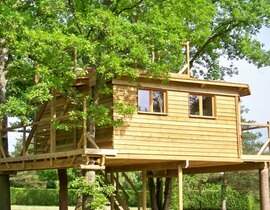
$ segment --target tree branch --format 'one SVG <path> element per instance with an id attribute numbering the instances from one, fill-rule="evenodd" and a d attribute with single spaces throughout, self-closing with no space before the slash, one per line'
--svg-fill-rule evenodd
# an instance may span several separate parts
<path id="1" fill-rule="evenodd" d="M 210 43 L 214 42 L 216 38 L 220 37 L 223 34 L 227 33 L 231 31 L 239 25 L 241 23 L 237 22 L 239 23 L 233 24 L 226 29 L 226 30 L 215 33 L 213 33 L 203 45 L 199 48 L 190 61 L 190 67 L 192 67 L 194 62 L 200 55 Z M 232 21 L 231 21 L 230 20 L 229 24 L 225 24 L 228 25 L 232 23 Z M 220 29 L 222 26 L 220 26 L 216 29 Z M 224 26 L 226 25 L 222 25 Z"/>
<path id="2" fill-rule="evenodd" d="M 142 0 L 139 1 L 133 5 L 129 7 L 121 9 L 120 11 L 116 13 L 118 15 L 127 10 L 130 10 L 134 8 L 138 5 L 144 1 Z"/>
<path id="3" fill-rule="evenodd" d="M 83 35 L 83 30 L 79 24 L 76 20 L 77 19 L 76 12 L 74 6 L 71 1 L 73 0 L 68 0 L 68 5 L 74 18 L 75 24 L 81 35 L 82 33 Z"/>

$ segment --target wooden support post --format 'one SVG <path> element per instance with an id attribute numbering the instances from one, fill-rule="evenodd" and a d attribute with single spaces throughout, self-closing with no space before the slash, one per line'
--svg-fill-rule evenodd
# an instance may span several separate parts
<path id="1" fill-rule="evenodd" d="M 25 156 L 26 152 L 26 128 L 24 125 L 23 130 L 23 137 L 22 141 L 23 140 L 22 145 L 23 149 L 22 147 L 22 155 Z"/>
<path id="2" fill-rule="evenodd" d="M 55 152 L 56 140 L 56 129 L 54 125 L 54 122 L 56 118 L 56 94 L 55 90 L 52 91 L 53 97 L 53 98 L 51 102 L 51 118 L 50 135 L 50 151 L 51 153 Z"/>
<path id="3" fill-rule="evenodd" d="M 236 121 L 237 137 L 237 145 L 238 153 L 238 157 L 241 158 L 242 154 L 242 144 L 241 131 L 242 133 L 241 129 L 241 125 L 240 108 L 240 102 L 239 104 L 240 99 L 239 96 L 235 96 L 235 104 L 236 118 L 237 116 Z"/>
<path id="4" fill-rule="evenodd" d="M 189 42 L 187 42 L 186 45 L 186 55 L 187 69 L 187 75 L 190 76 L 190 55 Z"/>
<path id="5" fill-rule="evenodd" d="M 146 172 L 144 169 L 142 172 L 142 180 L 143 190 L 142 194 L 143 193 L 142 197 L 143 205 L 143 210 L 146 210 L 147 208 L 147 189 L 146 176 Z"/>
<path id="6" fill-rule="evenodd" d="M 260 188 L 260 210 L 268 210 L 270 209 L 269 198 L 269 176 L 268 169 L 268 165 L 265 161 L 265 165 L 264 168 L 259 170 L 259 174 Z"/>
<path id="7" fill-rule="evenodd" d="M 87 109 L 86 104 L 86 99 L 84 99 L 83 104 L 83 114 L 84 112 L 83 121 L 83 145 L 84 151 L 86 151 L 87 145 L 87 123 L 86 114 L 87 110 L 85 109 Z"/>
<path id="8" fill-rule="evenodd" d="M 111 210 L 114 210 L 115 208 L 114 196 L 112 195 L 110 198 Z M 111 184 L 114 186 L 115 186 L 115 182 L 113 172 L 110 173 Z"/>
<path id="9" fill-rule="evenodd" d="M 183 175 L 182 166 L 180 165 L 178 165 L 178 188 L 179 204 L 179 208 L 177 209 L 182 210 L 183 210 L 183 185 L 182 181 L 183 179 Z"/>

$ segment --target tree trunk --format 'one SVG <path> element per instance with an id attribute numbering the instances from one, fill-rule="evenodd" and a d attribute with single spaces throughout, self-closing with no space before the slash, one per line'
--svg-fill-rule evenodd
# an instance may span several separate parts
<path id="1" fill-rule="evenodd" d="M 156 194 L 156 189 L 154 181 L 154 178 L 150 177 L 152 178 L 148 178 L 148 182 L 150 194 L 150 199 L 151 209 L 154 210 L 159 210 L 157 205 Z"/>
<path id="2" fill-rule="evenodd" d="M 164 201 L 162 210 L 166 210 L 170 209 L 172 194 L 172 178 L 166 178 L 165 186 L 164 195 Z"/>
<path id="3" fill-rule="evenodd" d="M 68 210 L 68 187 L 67 170 L 65 169 L 58 169 L 59 188 L 59 210 Z"/>
<path id="4" fill-rule="evenodd" d="M 228 174 L 224 172 L 223 171 L 222 177 L 221 192 L 221 204 L 222 208 L 220 209 L 225 210 L 227 209 L 226 200 L 226 196 L 227 182 L 227 178 Z"/>
<path id="5" fill-rule="evenodd" d="M 6 72 L 5 71 L 6 67 L 7 51 L 8 53 L 7 48 L 4 47 L 5 41 L 5 39 L 1 38 L 0 39 L 0 103 L 4 103 L 5 101 L 6 85 L 7 81 L 5 77 Z M 0 175 L 0 209 L 3 210 L 9 210 L 11 209 L 10 198 L 10 185 L 9 176 L 10 175 L 6 174 L 4 175 Z M 7 134 L 6 132 L 2 133 L 2 138 L 0 143 L 4 150 L 6 156 L 8 156 L 8 147 Z M 1 127 L 6 129 L 7 125 L 7 118 L 4 118 L 3 123 Z"/>
<path id="6" fill-rule="evenodd" d="M 162 178 L 156 178 L 156 182 L 155 183 L 154 178 L 150 177 L 149 179 L 148 177 L 148 182 L 150 194 L 150 198 L 151 208 L 153 210 L 169 210 L 170 208 L 172 192 L 172 178 L 166 178 L 165 184 L 165 188 L 164 186 L 164 182 Z M 148 173 L 152 173 L 152 174 L 154 173 L 150 172 Z"/>
<path id="7" fill-rule="evenodd" d="M 161 209 L 163 205 L 163 182 L 162 178 L 156 178 L 156 198 L 158 209 L 161 210 Z"/>
<path id="8" fill-rule="evenodd" d="M 259 182 L 260 190 L 260 210 L 268 210 L 270 209 L 269 192 L 269 170 L 267 166 L 263 167 L 265 168 L 259 170 L 259 178 L 260 184 Z"/>

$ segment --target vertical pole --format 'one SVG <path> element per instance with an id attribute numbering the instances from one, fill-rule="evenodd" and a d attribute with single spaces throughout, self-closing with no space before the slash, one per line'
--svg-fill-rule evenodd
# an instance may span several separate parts
<path id="1" fill-rule="evenodd" d="M 186 45 L 186 55 L 187 69 L 187 75 L 190 76 L 190 55 L 189 42 L 187 42 Z"/>
<path id="2" fill-rule="evenodd" d="M 182 210 L 183 210 L 183 184 L 182 179 L 183 181 L 183 175 L 182 166 L 180 165 L 178 165 L 178 188 L 179 204 L 179 208 L 177 209 Z"/>
<path id="3" fill-rule="evenodd" d="M 55 152 L 56 140 L 56 130 L 54 125 L 53 124 L 56 118 L 56 107 L 55 109 L 56 103 L 55 105 L 56 101 L 56 95 L 55 90 L 52 90 L 53 98 L 51 102 L 51 121 L 50 138 L 50 151 L 51 153 Z"/>
<path id="4" fill-rule="evenodd" d="M 147 189 L 146 176 L 146 172 L 144 169 L 142 172 L 142 177 L 143 193 L 142 199 L 143 203 L 143 210 L 146 210 L 147 208 Z"/>
<path id="5" fill-rule="evenodd" d="M 112 195 L 110 199 L 111 209 L 112 210 L 116 209 L 115 208 L 114 196 Z M 115 184 L 113 172 L 110 173 L 111 183 L 114 187 L 115 185 Z M 118 191 L 115 192 L 118 193 Z"/>
<path id="6" fill-rule="evenodd" d="M 10 199 L 10 186 L 9 175 L 5 174 L 1 174 L 0 177 L 0 194 L 1 192 L 0 201 L 0 209 L 3 210 L 11 210 Z"/>
<path id="7" fill-rule="evenodd" d="M 241 158 L 242 154 L 242 146 L 241 131 L 242 133 L 241 128 L 241 124 L 240 109 L 240 105 L 239 100 L 240 102 L 239 96 L 235 96 L 235 109 L 237 118 L 236 122 L 237 136 L 237 143 L 238 153 L 238 157 Z"/>
<path id="8" fill-rule="evenodd" d="M 58 173 L 59 187 L 59 210 L 68 210 L 68 182 L 67 173 L 67 169 L 58 169 Z"/>
<path id="9" fill-rule="evenodd" d="M 83 104 L 83 115 L 84 113 L 83 118 L 83 145 L 84 151 L 86 150 L 87 146 L 87 134 L 86 136 L 87 132 L 87 126 L 86 111 L 86 99 L 84 99 Z"/>
<path id="10" fill-rule="evenodd" d="M 26 152 L 26 128 L 24 125 L 23 130 L 23 146 L 22 144 L 23 148 L 22 155 L 25 156 Z"/>
<path id="11" fill-rule="evenodd" d="M 268 167 L 268 163 L 267 165 L 266 161 L 263 169 L 259 169 L 259 173 L 260 189 L 260 210 L 268 210 L 270 209 L 269 198 L 269 178 Z"/>

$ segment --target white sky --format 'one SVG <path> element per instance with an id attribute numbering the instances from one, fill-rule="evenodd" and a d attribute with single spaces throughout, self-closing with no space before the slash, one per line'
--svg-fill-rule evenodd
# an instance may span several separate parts
<path id="1" fill-rule="evenodd" d="M 237 82 L 242 83 L 246 83 L 250 85 L 251 95 L 242 98 L 242 105 L 243 105 L 250 110 L 245 116 L 247 120 L 254 120 L 259 123 L 265 123 L 270 120 L 270 97 L 269 93 L 270 89 L 270 67 L 267 67 L 259 69 L 255 66 L 245 61 L 241 60 L 242 61 L 235 61 L 234 64 L 238 67 L 239 73 L 231 78 L 226 78 L 226 81 Z M 270 29 L 263 29 L 258 37 L 260 41 L 262 41 L 265 45 L 265 49 L 270 50 Z"/>

